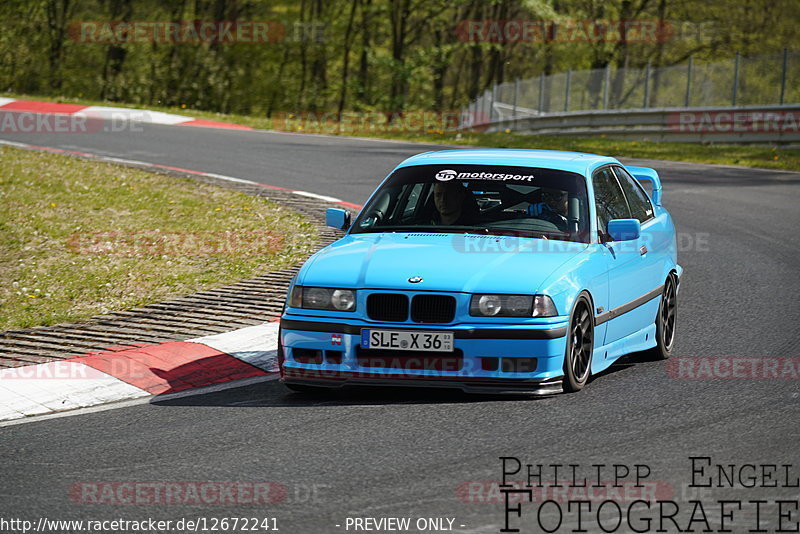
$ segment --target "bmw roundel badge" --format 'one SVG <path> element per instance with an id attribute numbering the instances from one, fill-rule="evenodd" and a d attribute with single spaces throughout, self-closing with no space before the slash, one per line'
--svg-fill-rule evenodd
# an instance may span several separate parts
<path id="1" fill-rule="evenodd" d="M 419 276 L 415 276 L 408 278 L 408 282 L 414 284 L 419 283 L 423 281 L 423 278 Z"/>

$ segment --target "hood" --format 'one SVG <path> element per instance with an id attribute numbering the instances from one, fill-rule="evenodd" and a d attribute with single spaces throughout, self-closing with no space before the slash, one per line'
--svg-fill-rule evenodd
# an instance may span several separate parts
<path id="1" fill-rule="evenodd" d="M 376 233 L 349 235 L 326 247 L 310 258 L 298 275 L 298 283 L 309 286 L 460 292 L 533 293 L 562 265 L 587 248 L 587 244 L 551 240 L 483 235 L 432 233 Z M 411 277 L 422 277 L 422 282 L 412 284 L 407 280 Z"/>

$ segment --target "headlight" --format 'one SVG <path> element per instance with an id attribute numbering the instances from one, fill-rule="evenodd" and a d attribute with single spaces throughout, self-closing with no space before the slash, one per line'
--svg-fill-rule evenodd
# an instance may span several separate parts
<path id="1" fill-rule="evenodd" d="M 550 297 L 542 295 L 506 295 L 484 294 L 482 295 L 473 295 L 470 304 L 470 316 L 489 317 L 549 317 L 557 315 L 557 311 Z"/>
<path id="2" fill-rule="evenodd" d="M 331 295 L 331 302 L 334 308 L 341 311 L 351 311 L 355 309 L 355 292 L 351 290 L 341 289 L 334 289 Z"/>
<path id="3" fill-rule="evenodd" d="M 338 311 L 354 311 L 356 307 L 355 291 L 347 289 L 293 286 L 290 298 L 290 306 L 298 308 L 327 310 Z"/>
<path id="4" fill-rule="evenodd" d="M 500 314 L 502 307 L 502 302 L 500 297 L 496 295 L 481 295 L 477 300 L 477 307 L 478 315 L 489 316 L 494 316 Z M 474 314 L 472 309 L 475 304 L 475 297 L 474 295 L 471 304 L 471 314 Z"/>

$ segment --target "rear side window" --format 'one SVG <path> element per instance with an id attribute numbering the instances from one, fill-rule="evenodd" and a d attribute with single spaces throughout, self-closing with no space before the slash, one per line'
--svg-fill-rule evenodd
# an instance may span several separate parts
<path id="1" fill-rule="evenodd" d="M 642 224 L 653 217 L 653 210 L 651 202 L 642 188 L 632 176 L 624 169 L 615 165 L 613 168 L 618 178 L 626 198 L 631 211 L 632 217 L 638 219 Z"/>
<path id="2" fill-rule="evenodd" d="M 609 220 L 618 219 L 631 218 L 631 213 L 622 190 L 619 185 L 615 176 L 610 167 L 606 167 L 594 173 L 593 182 L 596 209 L 598 220 L 598 227 L 605 234 L 607 234 L 607 225 Z"/>

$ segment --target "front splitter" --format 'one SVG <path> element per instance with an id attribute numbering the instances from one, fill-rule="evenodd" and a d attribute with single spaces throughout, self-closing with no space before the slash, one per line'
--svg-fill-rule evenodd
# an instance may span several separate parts
<path id="1" fill-rule="evenodd" d="M 318 374 L 306 369 L 300 370 L 285 367 L 282 380 L 286 384 L 332 389 L 340 389 L 362 387 L 389 387 L 458 389 L 466 393 L 474 393 L 500 395 L 530 395 L 539 396 L 563 393 L 562 377 L 543 379 L 501 379 L 477 377 L 467 377 L 455 379 L 448 377 L 415 377 L 411 378 L 407 376 L 333 372 L 328 371 Z"/>

